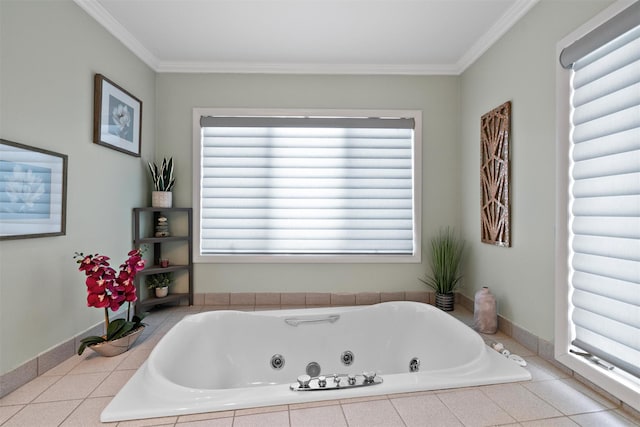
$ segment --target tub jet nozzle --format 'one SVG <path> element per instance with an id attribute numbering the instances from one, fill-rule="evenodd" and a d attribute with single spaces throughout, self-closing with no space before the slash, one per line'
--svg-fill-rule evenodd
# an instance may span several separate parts
<path id="1" fill-rule="evenodd" d="M 273 369 L 277 369 L 278 370 L 283 368 L 285 363 L 285 360 L 283 356 L 279 354 L 276 354 L 272 356 L 270 364 Z"/>

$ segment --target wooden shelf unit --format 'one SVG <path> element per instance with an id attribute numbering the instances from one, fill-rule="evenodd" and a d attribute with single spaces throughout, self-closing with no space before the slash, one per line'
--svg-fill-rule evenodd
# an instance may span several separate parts
<path id="1" fill-rule="evenodd" d="M 135 249 L 147 245 L 152 246 L 152 257 L 153 263 L 137 274 L 135 281 L 136 290 L 138 297 L 135 306 L 136 314 L 154 306 L 171 303 L 178 303 L 187 298 L 189 305 L 193 305 L 193 249 L 192 226 L 192 208 L 164 208 L 140 207 L 133 209 L 133 245 Z M 144 277 L 148 275 L 168 272 L 185 272 L 188 276 L 188 292 L 174 293 L 169 293 L 166 297 L 158 298 L 152 295 L 145 297 L 141 291 L 144 286 Z M 183 234 L 164 237 L 155 237 L 154 229 L 159 216 L 166 216 L 170 221 L 178 219 L 179 215 L 187 215 L 187 232 Z M 163 245 L 168 243 L 183 244 L 184 248 L 188 251 L 186 264 L 171 264 L 167 267 L 160 267 Z"/>

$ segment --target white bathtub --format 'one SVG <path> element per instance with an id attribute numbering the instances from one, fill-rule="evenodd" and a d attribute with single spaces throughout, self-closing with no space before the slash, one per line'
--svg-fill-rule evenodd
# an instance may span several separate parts
<path id="1" fill-rule="evenodd" d="M 531 378 L 528 371 L 488 347 L 476 332 L 446 313 L 426 304 L 410 302 L 390 302 L 369 306 L 326 308 L 256 312 L 220 311 L 206 312 L 186 317 L 164 336 L 144 363 L 101 414 L 101 421 L 105 422 L 314 401 L 480 385 L 527 380 Z M 292 391 L 290 385 L 305 372 L 309 362 L 317 362 L 321 368 L 320 375 L 343 374 L 359 374 L 365 371 L 374 371 L 383 383 L 364 387 L 309 391 Z M 352 363 L 345 366 L 341 357 L 346 351 L 354 354 Z M 420 362 L 419 372 L 410 372 L 410 363 L 416 357 Z M 279 369 L 272 368 L 272 358 L 277 355 L 276 362 L 285 362 Z"/>

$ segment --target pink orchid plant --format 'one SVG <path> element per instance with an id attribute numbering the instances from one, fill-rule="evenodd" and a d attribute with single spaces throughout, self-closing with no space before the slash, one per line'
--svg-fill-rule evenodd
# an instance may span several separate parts
<path id="1" fill-rule="evenodd" d="M 92 336 L 82 339 L 77 353 L 81 355 L 86 347 L 101 342 L 114 340 L 122 337 L 144 325 L 141 316 L 130 317 L 131 303 L 137 300 L 136 291 L 134 280 L 137 273 L 144 269 L 145 263 L 140 249 L 134 249 L 128 253 L 128 259 L 121 265 L 118 273 L 109 263 L 110 257 L 97 254 L 86 256 L 82 253 L 76 253 L 74 257 L 79 265 L 78 270 L 84 272 L 86 276 L 85 282 L 87 289 L 87 306 L 105 309 L 105 324 L 106 336 Z M 125 302 L 128 303 L 127 316 L 126 320 L 121 318 L 110 322 L 109 317 L 109 309 L 116 312 Z"/>

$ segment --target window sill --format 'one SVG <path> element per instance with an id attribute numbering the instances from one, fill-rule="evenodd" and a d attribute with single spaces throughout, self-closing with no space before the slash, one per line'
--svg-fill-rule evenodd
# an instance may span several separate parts
<path id="1" fill-rule="evenodd" d="M 569 353 L 561 353 L 555 355 L 556 360 L 571 370 L 576 374 L 581 376 L 590 382 L 596 387 L 620 400 L 630 406 L 635 410 L 640 411 L 640 401 L 637 399 L 640 394 L 640 381 L 637 379 L 617 369 L 609 371 L 598 366 L 582 358 Z"/>
<path id="2" fill-rule="evenodd" d="M 408 255 L 306 255 L 201 255 L 195 254 L 194 259 L 194 263 L 225 263 L 234 264 L 249 263 L 298 264 L 320 264 L 324 263 L 343 264 L 378 263 L 421 263 L 421 258 L 420 254 Z"/>

